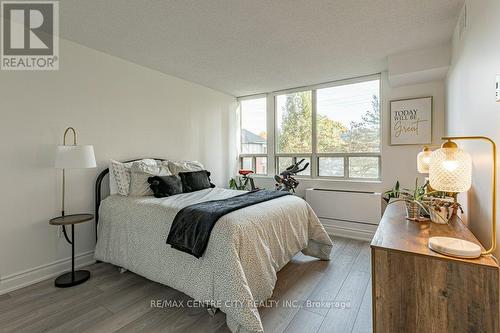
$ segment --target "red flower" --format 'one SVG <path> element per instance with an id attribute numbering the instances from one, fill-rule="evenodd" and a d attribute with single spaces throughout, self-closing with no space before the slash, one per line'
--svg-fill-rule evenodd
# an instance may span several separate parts
<path id="1" fill-rule="evenodd" d="M 247 170 L 241 169 L 243 170 L 239 170 L 239 174 L 245 176 L 249 174 L 255 173 L 251 170 Z"/>

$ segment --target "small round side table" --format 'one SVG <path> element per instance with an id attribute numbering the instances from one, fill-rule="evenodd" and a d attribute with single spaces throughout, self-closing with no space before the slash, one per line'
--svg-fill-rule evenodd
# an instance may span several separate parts
<path id="1" fill-rule="evenodd" d="M 71 271 L 63 274 L 56 278 L 55 283 L 56 287 L 64 288 L 73 286 L 78 285 L 86 281 L 90 278 L 90 272 L 86 270 L 79 270 L 75 271 L 75 248 L 74 225 L 92 220 L 95 217 L 91 214 L 75 214 L 73 215 L 67 215 L 54 218 L 49 221 L 49 224 L 54 225 L 62 226 L 64 235 L 67 242 L 71 244 L 72 252 L 72 260 Z M 71 225 L 71 240 L 68 238 L 65 226 L 67 225 Z"/>

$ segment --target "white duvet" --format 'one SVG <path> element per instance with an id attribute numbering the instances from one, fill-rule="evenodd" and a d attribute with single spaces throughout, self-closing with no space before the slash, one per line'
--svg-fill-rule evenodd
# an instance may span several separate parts
<path id="1" fill-rule="evenodd" d="M 241 194 L 241 191 L 214 188 L 160 199 L 152 197 L 126 197 L 118 195 L 109 196 L 101 202 L 99 224 L 95 258 L 125 268 L 149 279 L 169 286 L 183 292 L 196 300 L 212 304 L 226 313 L 228 326 L 234 332 L 262 332 L 263 328 L 256 305 L 271 296 L 276 282 L 276 274 L 298 251 L 328 261 L 333 243 L 309 205 L 303 199 L 290 195 L 254 205 L 235 211 L 220 218 L 212 231 L 206 252 L 198 259 L 191 255 L 171 248 L 166 241 L 171 224 L 177 212 L 183 207 L 204 201 L 222 199 Z"/>

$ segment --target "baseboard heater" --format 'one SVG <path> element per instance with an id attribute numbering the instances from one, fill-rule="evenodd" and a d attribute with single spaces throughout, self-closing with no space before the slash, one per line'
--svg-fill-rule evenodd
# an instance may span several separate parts
<path id="1" fill-rule="evenodd" d="M 380 193 L 370 192 L 334 190 L 316 188 L 312 189 L 306 189 L 305 198 L 314 211 L 329 234 L 339 236 L 365 240 L 371 240 L 381 219 L 382 213 L 383 201 Z"/>

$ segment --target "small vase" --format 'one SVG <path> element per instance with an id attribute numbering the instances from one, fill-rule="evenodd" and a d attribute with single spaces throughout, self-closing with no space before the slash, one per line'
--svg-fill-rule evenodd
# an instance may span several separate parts
<path id="1" fill-rule="evenodd" d="M 406 201 L 406 205 L 407 219 L 414 221 L 416 221 L 419 219 L 420 215 L 420 205 L 416 202 L 410 201 Z"/>
<path id="2" fill-rule="evenodd" d="M 436 210 L 436 208 L 431 208 L 430 211 L 430 218 L 433 223 L 440 224 L 446 224 L 449 222 L 449 218 L 453 213 L 453 209 L 449 207 L 439 207 L 438 206 L 439 210 Z"/>
<path id="3" fill-rule="evenodd" d="M 451 205 L 454 201 L 454 197 L 447 197 L 443 198 L 435 199 L 436 198 L 431 199 L 431 205 L 429 208 L 430 218 L 433 223 L 440 224 L 447 224 L 449 221 L 452 215 L 456 214 L 456 207 L 451 207 Z"/>

